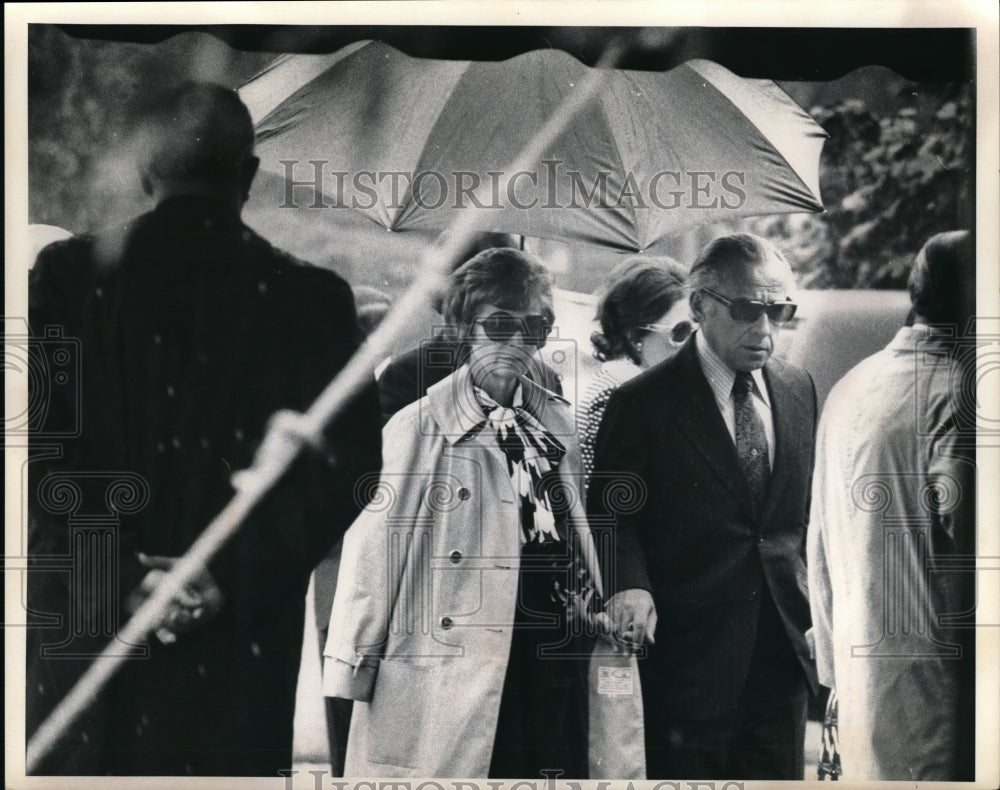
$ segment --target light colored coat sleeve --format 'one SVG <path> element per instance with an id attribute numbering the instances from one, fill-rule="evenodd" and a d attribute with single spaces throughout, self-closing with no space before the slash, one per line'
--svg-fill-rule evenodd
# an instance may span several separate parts
<path id="1" fill-rule="evenodd" d="M 390 540 L 412 530 L 421 504 L 425 476 L 414 473 L 431 463 L 429 454 L 435 451 L 434 440 L 420 429 L 420 411 L 415 404 L 393 416 L 383 431 L 383 469 L 369 503 L 345 534 L 335 597 L 331 613 L 328 639 L 324 650 L 323 695 L 365 701 L 370 700 L 404 570 L 390 546 Z M 376 482 L 373 478 L 368 484 L 369 489 Z"/>
<path id="2" fill-rule="evenodd" d="M 832 471 L 827 469 L 826 450 L 830 407 L 828 406 L 820 422 L 817 438 L 816 466 L 814 470 L 811 509 L 806 540 L 808 581 L 813 637 L 818 679 L 821 684 L 830 688 L 835 687 L 833 641 L 833 603 L 825 535 L 826 521 L 829 515 L 826 505 L 826 493 L 827 475 Z"/>

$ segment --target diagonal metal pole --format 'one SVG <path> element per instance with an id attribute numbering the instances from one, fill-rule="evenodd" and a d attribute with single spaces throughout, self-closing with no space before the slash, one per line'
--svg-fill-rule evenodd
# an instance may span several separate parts
<path id="1" fill-rule="evenodd" d="M 299 419 L 295 436 L 272 423 L 250 469 L 234 475 L 235 496 L 209 525 L 122 629 L 118 637 L 131 644 L 145 641 L 158 626 L 174 596 L 195 579 L 289 467 L 305 443 L 318 442 L 324 427 L 341 412 L 348 402 L 370 384 L 375 367 L 387 355 L 396 342 L 410 334 L 413 320 L 447 280 L 452 264 L 475 232 L 472 212 L 463 212 L 441 238 L 444 242 L 427 247 L 414 282 L 375 331 Z M 110 644 L 96 659 L 33 735 L 26 749 L 26 773 L 31 774 L 77 718 L 90 705 L 127 658 L 115 655 Z M 587 72 L 505 172 L 500 193 L 506 195 L 509 176 L 531 166 L 597 93 L 606 70 L 618 62 L 625 49 L 623 38 L 610 43 L 596 67 Z M 483 203 L 491 199 L 486 186 L 480 186 L 477 196 Z"/>

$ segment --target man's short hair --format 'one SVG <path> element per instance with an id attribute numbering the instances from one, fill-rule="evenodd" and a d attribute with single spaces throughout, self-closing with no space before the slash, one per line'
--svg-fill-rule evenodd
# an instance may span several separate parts
<path id="1" fill-rule="evenodd" d="M 930 324 L 955 324 L 974 313 L 974 249 L 972 233 L 962 230 L 940 233 L 930 238 L 916 255 L 908 281 L 908 288 L 914 313 Z"/>
<path id="2" fill-rule="evenodd" d="M 716 288 L 732 276 L 740 276 L 745 272 L 748 266 L 763 263 L 772 257 L 787 263 L 786 259 L 782 252 L 768 240 L 749 233 L 738 233 L 717 238 L 705 247 L 693 265 L 688 277 L 688 285 L 691 293 L 704 288 Z"/>
<path id="3" fill-rule="evenodd" d="M 522 312 L 529 309 L 535 302 L 540 302 L 542 314 L 551 322 L 555 319 L 552 304 L 552 277 L 548 270 L 533 256 L 523 251 L 510 248 L 494 248 L 480 252 L 457 269 L 452 275 L 449 289 L 443 304 L 443 313 L 447 322 L 455 327 L 469 327 L 482 305 L 489 304 L 512 311 Z"/>
<path id="4" fill-rule="evenodd" d="M 245 163 L 253 156 L 254 134 L 250 113 L 235 91 L 214 83 L 189 81 L 153 99 L 143 110 L 140 162 L 142 174 L 158 180 L 205 179 L 226 182 L 238 180 L 244 171 Z"/>

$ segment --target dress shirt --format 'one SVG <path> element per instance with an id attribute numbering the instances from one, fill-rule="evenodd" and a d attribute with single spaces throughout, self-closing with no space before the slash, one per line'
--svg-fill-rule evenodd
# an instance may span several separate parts
<path id="1" fill-rule="evenodd" d="M 718 355 L 711 347 L 700 331 L 696 331 L 696 349 L 701 367 L 712 390 L 718 407 L 735 446 L 735 404 L 732 390 L 736 374 Z M 751 372 L 753 384 L 753 403 L 762 421 L 767 439 L 769 465 L 773 467 L 775 442 L 774 425 L 770 402 L 762 370 L 758 369 Z"/>

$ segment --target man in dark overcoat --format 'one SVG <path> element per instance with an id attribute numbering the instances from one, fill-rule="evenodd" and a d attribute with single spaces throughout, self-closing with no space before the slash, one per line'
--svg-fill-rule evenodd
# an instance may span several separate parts
<path id="1" fill-rule="evenodd" d="M 304 598 L 311 571 L 365 505 L 354 492 L 357 479 L 380 468 L 380 422 L 374 385 L 352 401 L 314 445 L 307 448 L 198 577 L 178 594 L 148 644 L 124 645 L 116 633 L 233 495 L 232 474 L 250 467 L 274 412 L 305 410 L 354 353 L 360 341 L 353 295 L 343 279 L 274 248 L 240 220 L 257 167 L 250 116 L 234 91 L 210 84 L 188 82 L 151 106 L 139 137 L 142 183 L 156 207 L 122 226 L 52 244 L 41 252 L 30 275 L 30 318 L 38 367 L 57 377 L 69 354 L 71 377 L 37 383 L 31 397 L 44 399 L 31 435 L 29 529 L 27 734 L 29 738 L 102 647 L 110 643 L 130 657 L 76 724 L 37 767 L 40 774 L 277 776 L 291 767 L 292 724 L 304 621 Z"/>

